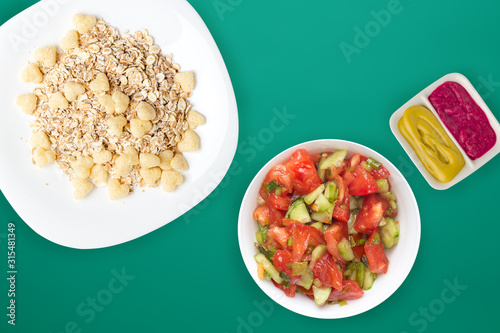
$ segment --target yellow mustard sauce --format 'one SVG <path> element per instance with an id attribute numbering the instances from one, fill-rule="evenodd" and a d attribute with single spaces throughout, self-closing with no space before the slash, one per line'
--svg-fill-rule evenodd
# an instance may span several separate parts
<path id="1" fill-rule="evenodd" d="M 449 182 L 458 174 L 465 164 L 464 159 L 460 151 L 447 134 L 437 118 L 430 110 L 422 106 L 412 106 L 407 109 L 399 121 L 398 126 L 400 132 L 411 146 L 426 169 L 434 178 L 443 183 Z"/>

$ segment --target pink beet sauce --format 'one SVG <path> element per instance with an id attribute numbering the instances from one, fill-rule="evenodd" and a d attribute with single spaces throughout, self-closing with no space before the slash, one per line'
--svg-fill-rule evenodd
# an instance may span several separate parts
<path id="1" fill-rule="evenodd" d="M 447 81 L 434 90 L 429 97 L 429 100 L 443 122 L 470 159 L 474 160 L 482 156 L 496 144 L 496 135 L 487 118 L 484 112 L 471 97 L 464 87 L 457 82 Z"/>

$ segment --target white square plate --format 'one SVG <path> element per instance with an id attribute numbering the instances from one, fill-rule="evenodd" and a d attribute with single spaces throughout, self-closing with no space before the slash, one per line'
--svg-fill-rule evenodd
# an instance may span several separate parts
<path id="1" fill-rule="evenodd" d="M 461 74 L 457 73 L 452 73 L 446 75 L 434 82 L 411 99 L 396 111 L 390 118 L 390 126 L 392 131 L 395 136 L 431 187 L 440 190 L 447 189 L 461 181 L 474 172 L 500 152 L 500 124 L 478 93 L 467 78 Z M 495 131 L 497 138 L 495 145 L 481 157 L 472 161 L 466 154 L 444 124 L 428 99 L 429 96 L 435 89 L 446 81 L 451 81 L 456 82 L 463 86 L 477 104 L 485 113 L 493 130 Z M 425 168 L 412 148 L 400 132 L 398 128 L 398 123 L 407 108 L 417 105 L 423 106 L 429 109 L 441 123 L 447 134 L 453 141 L 460 151 L 464 158 L 465 162 L 463 169 L 448 183 L 442 183 L 435 179 Z"/>
<path id="2" fill-rule="evenodd" d="M 238 118 L 236 102 L 231 82 L 221 55 L 209 31 L 196 11 L 184 0 L 155 1 L 151 0 L 110 2 L 99 0 L 43 0 L 17 15 L 0 27 L 0 71 L 2 78 L 0 85 L 0 188 L 9 202 L 23 220 L 40 235 L 58 244 L 76 248 L 96 248 L 114 245 L 137 238 L 158 228 L 177 218 L 203 200 L 221 181 L 228 169 L 234 156 L 238 139 Z M 94 15 L 117 27 L 121 32 L 147 29 L 165 54 L 172 53 L 174 61 L 180 64 L 183 70 L 191 70 L 196 73 L 197 85 L 190 100 L 194 108 L 206 116 L 207 123 L 196 130 L 201 139 L 201 151 L 185 154 L 191 168 L 183 174 L 186 180 L 174 193 L 167 193 L 159 188 L 134 188 L 136 192 L 121 200 L 109 201 L 106 188 L 97 188 L 88 197 L 79 201 L 72 199 L 72 190 L 69 178 L 54 164 L 41 170 L 32 164 L 31 149 L 27 142 L 31 134 L 29 127 L 30 116 L 24 115 L 15 104 L 15 97 L 20 94 L 31 92 L 34 85 L 20 82 L 20 72 L 29 61 L 33 61 L 34 50 L 41 46 L 56 45 L 69 29 L 73 29 L 72 16 L 77 13 Z"/>

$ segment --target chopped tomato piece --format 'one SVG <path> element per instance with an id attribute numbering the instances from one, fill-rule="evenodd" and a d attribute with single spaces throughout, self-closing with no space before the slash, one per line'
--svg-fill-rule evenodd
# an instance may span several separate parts
<path id="1" fill-rule="evenodd" d="M 376 179 L 386 179 L 390 176 L 390 172 L 383 166 L 380 166 L 379 169 L 374 169 L 369 173 Z"/>
<path id="2" fill-rule="evenodd" d="M 318 175 L 315 165 L 307 151 L 303 149 L 299 149 L 293 153 L 289 160 L 285 165 L 293 174 L 293 179 L 292 181 L 295 194 L 300 195 L 304 195 L 309 193 L 321 184 L 321 180 Z"/>
<path id="3" fill-rule="evenodd" d="M 364 197 L 363 203 L 361 208 L 356 217 L 354 225 L 354 229 L 358 232 L 369 234 L 371 234 L 378 225 L 384 213 L 383 204 L 382 200 L 378 194 L 369 194 Z"/>
<path id="4" fill-rule="evenodd" d="M 292 181 L 293 175 L 283 164 L 278 164 L 270 170 L 266 176 L 259 192 L 259 193 L 264 200 L 278 210 L 287 210 L 289 205 L 291 204 L 291 200 L 288 196 L 288 193 L 291 193 L 293 189 Z"/>
<path id="5" fill-rule="evenodd" d="M 276 283 L 274 280 L 271 280 L 276 287 L 284 291 L 285 295 L 288 297 L 293 297 L 295 296 L 296 288 L 297 287 L 295 284 L 291 284 L 288 288 L 286 288 L 281 284 Z"/>
<path id="6" fill-rule="evenodd" d="M 353 252 L 358 259 L 362 259 L 363 255 L 365 254 L 364 249 L 364 245 L 358 245 L 353 247 L 352 248 Z"/>
<path id="7" fill-rule="evenodd" d="M 355 255 L 358 259 L 362 259 L 363 255 L 365 254 L 364 249 L 364 244 L 360 244 L 360 245 L 353 246 L 352 249 Z M 357 245 L 360 239 L 364 239 L 364 234 L 360 233 L 352 235 L 352 238 Z"/>
<path id="8" fill-rule="evenodd" d="M 359 153 L 355 153 L 349 160 L 348 167 L 353 169 L 361 162 L 361 158 Z"/>
<path id="9" fill-rule="evenodd" d="M 281 211 L 268 204 L 266 204 L 257 207 L 254 211 L 253 218 L 258 221 L 262 225 L 270 225 L 271 227 L 276 226 L 282 226 L 282 220 L 284 217 L 284 213 Z"/>
<path id="10" fill-rule="evenodd" d="M 350 182 L 349 186 L 349 190 L 350 194 L 355 195 L 365 195 L 376 192 L 379 188 L 374 177 L 369 173 L 360 165 L 358 165 L 353 172 L 355 178 Z"/>
<path id="11" fill-rule="evenodd" d="M 286 226 L 293 224 L 302 224 L 301 222 L 291 219 L 287 218 L 283 218 L 282 221 L 283 225 Z"/>
<path id="12" fill-rule="evenodd" d="M 292 192 L 293 188 L 293 173 L 283 164 L 278 164 L 272 168 L 265 177 L 263 187 L 267 186 L 269 184 L 274 180 L 277 184 L 277 188 L 279 187 L 281 192 L 286 194 Z M 269 191 L 274 193 L 275 190 Z"/>
<path id="13" fill-rule="evenodd" d="M 322 154 L 321 153 L 318 153 L 310 155 L 312 162 L 316 165 L 319 161 L 321 158 Z"/>
<path id="14" fill-rule="evenodd" d="M 330 181 L 336 179 L 344 170 L 344 168 L 342 166 L 338 167 L 336 167 L 332 165 L 333 166 L 331 166 L 325 170 L 325 179 Z"/>
<path id="15" fill-rule="evenodd" d="M 370 269 L 371 273 L 387 273 L 389 261 L 383 249 L 383 245 L 381 241 L 380 233 L 379 228 L 376 228 L 364 246 L 365 253 Z"/>
<path id="16" fill-rule="evenodd" d="M 397 209 L 392 209 L 389 203 L 389 200 L 384 197 L 380 195 L 378 195 L 379 199 L 382 203 L 383 215 L 385 216 L 392 217 L 396 217 L 398 212 L 397 207 L 395 208 Z"/>
<path id="17" fill-rule="evenodd" d="M 342 289 L 342 273 L 337 266 L 335 261 L 331 254 L 327 253 L 317 261 L 313 268 L 314 277 L 320 280 L 323 286 L 328 286 L 340 290 Z"/>
<path id="18" fill-rule="evenodd" d="M 328 242 L 328 238 L 332 237 L 338 242 L 339 242 L 344 238 L 348 238 L 349 236 L 348 230 L 348 226 L 346 222 L 339 221 L 335 221 L 325 232 L 325 238 Z"/>
<path id="19" fill-rule="evenodd" d="M 342 281 L 342 290 L 332 290 L 329 297 L 326 301 L 344 301 L 357 299 L 362 297 L 364 293 L 362 289 L 359 286 L 356 281 L 346 279 Z"/>
<path id="20" fill-rule="evenodd" d="M 315 247 L 321 244 L 325 245 L 325 241 L 322 233 L 317 229 L 311 226 L 306 225 L 302 224 L 294 224 L 287 225 L 288 232 L 293 241 L 292 250 L 292 263 L 300 262 L 304 254 L 309 247 Z"/>
<path id="21" fill-rule="evenodd" d="M 289 251 L 285 250 L 278 250 L 273 256 L 272 258 L 274 267 L 279 271 L 277 272 L 283 272 L 287 274 L 291 279 L 293 283 L 297 282 L 300 278 L 300 276 L 296 276 L 292 275 L 292 270 L 291 265 L 292 261 L 292 257 Z"/>
<path id="22" fill-rule="evenodd" d="M 275 241 L 279 244 L 282 249 L 286 249 L 288 246 L 288 241 L 289 235 L 288 230 L 284 227 L 271 227 L 267 232 L 267 236 Z"/>
<path id="23" fill-rule="evenodd" d="M 349 220 L 350 212 L 348 206 L 344 205 L 335 205 L 333 212 L 333 214 L 332 214 L 334 218 L 345 222 Z"/>
<path id="24" fill-rule="evenodd" d="M 350 212 L 350 194 L 348 189 L 344 182 L 342 177 L 338 176 L 336 178 L 338 182 L 339 193 L 337 201 L 336 201 L 332 216 L 336 219 L 346 222 L 349 220 Z"/>

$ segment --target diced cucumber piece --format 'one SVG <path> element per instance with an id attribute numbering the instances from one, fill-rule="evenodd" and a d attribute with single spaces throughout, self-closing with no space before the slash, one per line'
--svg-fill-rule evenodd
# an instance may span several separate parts
<path id="1" fill-rule="evenodd" d="M 279 272 L 276 269 L 271 262 L 267 259 L 265 255 L 261 253 L 257 253 L 254 257 L 257 262 L 262 264 L 265 270 L 271 277 L 275 282 L 281 284 L 283 280 L 280 276 Z"/>
<path id="2" fill-rule="evenodd" d="M 292 275 L 301 275 L 305 274 L 308 270 L 308 262 L 299 262 L 297 263 L 292 263 L 291 265 L 292 271 Z"/>
<path id="3" fill-rule="evenodd" d="M 335 205 L 333 204 L 324 212 L 327 213 L 330 218 L 333 216 L 333 212 L 335 207 Z"/>
<path id="4" fill-rule="evenodd" d="M 361 289 L 363 286 L 365 273 L 365 269 L 366 267 L 362 262 L 358 261 L 356 264 L 356 278 L 355 280 L 358 284 Z"/>
<path id="5" fill-rule="evenodd" d="M 393 210 L 397 208 L 396 202 L 393 200 L 389 200 L 389 203 L 391 207 Z"/>
<path id="6" fill-rule="evenodd" d="M 357 197 L 352 195 L 350 195 L 350 210 L 357 209 L 361 207 L 361 206 Z"/>
<path id="7" fill-rule="evenodd" d="M 350 272 L 347 276 L 346 278 L 350 280 L 356 281 L 356 272 L 357 266 L 356 268 L 356 263 L 352 262 L 353 263 L 348 264 L 346 268 L 346 270 Z"/>
<path id="8" fill-rule="evenodd" d="M 330 214 L 327 212 L 313 212 L 311 215 L 311 219 L 315 221 L 326 223 L 328 223 L 330 224 L 332 220 L 332 214 Z"/>
<path id="9" fill-rule="evenodd" d="M 367 290 L 371 289 L 375 279 L 376 279 L 377 275 L 376 273 L 372 273 L 369 268 L 365 266 L 364 271 L 364 277 L 362 289 Z"/>
<path id="10" fill-rule="evenodd" d="M 380 193 L 382 196 L 389 200 L 397 201 L 397 198 L 392 192 L 388 191 L 389 192 L 381 193 Z"/>
<path id="11" fill-rule="evenodd" d="M 323 161 L 319 164 L 319 169 L 321 170 L 329 168 L 331 166 L 340 167 L 345 158 L 347 154 L 347 150 L 337 150 Z"/>
<path id="12" fill-rule="evenodd" d="M 255 234 L 258 243 L 261 244 L 265 243 L 267 239 L 267 233 L 261 230 L 258 230 Z"/>
<path id="13" fill-rule="evenodd" d="M 329 287 L 321 288 L 314 285 L 312 287 L 315 301 L 318 306 L 322 306 L 327 300 L 330 295 L 332 288 L 333 287 Z"/>
<path id="14" fill-rule="evenodd" d="M 320 212 L 324 212 L 328 210 L 333 204 L 329 202 L 327 198 L 321 193 L 317 198 L 315 201 L 314 205 L 317 205 L 315 211 Z"/>
<path id="15" fill-rule="evenodd" d="M 318 231 L 323 232 L 323 223 L 321 222 L 315 222 L 309 225 L 317 229 Z"/>
<path id="16" fill-rule="evenodd" d="M 354 209 L 356 210 L 351 210 L 350 213 L 349 219 L 347 223 L 348 223 L 348 231 L 349 235 L 356 234 L 357 234 L 357 231 L 354 230 L 354 225 L 357 215 L 359 211 L 358 209 Z"/>
<path id="17" fill-rule="evenodd" d="M 379 188 L 380 189 L 376 191 L 379 193 L 385 193 L 389 191 L 389 184 L 387 180 L 388 179 L 377 179 L 376 182 Z"/>
<path id="18" fill-rule="evenodd" d="M 320 184 L 317 188 L 305 196 L 304 195 L 304 199 L 305 203 L 309 205 L 313 203 L 318 197 L 325 189 L 325 185 L 324 184 Z"/>
<path id="19" fill-rule="evenodd" d="M 288 210 L 285 215 L 287 218 L 295 220 L 300 222 L 303 223 L 311 222 L 311 218 L 308 211 L 307 207 L 303 199 L 302 198 L 298 198 L 291 204 Z"/>
<path id="20" fill-rule="evenodd" d="M 384 226 L 387 222 L 385 217 L 382 217 L 380 221 L 379 222 L 378 226 L 380 227 Z"/>
<path id="21" fill-rule="evenodd" d="M 314 279 L 314 274 L 311 270 L 307 270 L 307 272 L 300 277 L 302 278 L 295 283 L 300 286 L 301 286 L 307 290 L 309 290 L 311 287 L 313 283 Z"/>
<path id="22" fill-rule="evenodd" d="M 312 252 L 311 256 L 311 260 L 309 264 L 309 268 L 312 269 L 318 260 L 322 257 L 328 252 L 326 246 L 324 245 L 318 245 Z"/>
<path id="23" fill-rule="evenodd" d="M 353 260 L 354 258 L 354 254 L 349 242 L 346 238 L 344 238 L 338 243 L 338 247 L 340 254 L 344 260 L 349 261 Z"/>
<path id="24" fill-rule="evenodd" d="M 325 180 L 326 169 L 319 169 L 318 167 L 318 175 L 322 182 L 326 181 Z M 326 153 L 322 153 L 319 161 L 318 166 L 322 164 L 326 158 Z"/>
<path id="25" fill-rule="evenodd" d="M 330 181 L 325 184 L 324 196 L 328 199 L 328 200 L 331 204 L 332 203 L 337 199 L 338 195 L 338 191 L 336 183 L 332 181 Z"/>
<path id="26" fill-rule="evenodd" d="M 386 218 L 386 224 L 380 227 L 380 231 L 382 240 L 383 243 L 386 248 L 390 248 L 397 244 L 399 239 L 399 223 L 395 222 L 393 218 L 387 217 Z"/>

